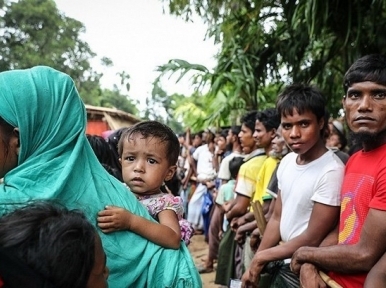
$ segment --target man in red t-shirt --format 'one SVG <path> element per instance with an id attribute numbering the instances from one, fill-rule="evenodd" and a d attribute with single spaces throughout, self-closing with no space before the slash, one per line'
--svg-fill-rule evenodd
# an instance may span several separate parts
<path id="1" fill-rule="evenodd" d="M 295 273 L 300 272 L 300 279 L 303 287 L 320 287 L 322 281 L 317 273 L 317 269 L 322 269 L 330 272 L 330 277 L 344 287 L 363 287 L 368 272 L 385 252 L 386 248 L 384 241 L 386 234 L 386 184 L 386 57 L 382 55 L 368 55 L 359 59 L 350 67 L 345 76 L 344 83 L 345 94 L 343 101 L 347 124 L 353 133 L 353 140 L 362 144 L 363 149 L 351 156 L 346 165 L 346 170 L 341 192 L 341 209 L 339 229 L 320 246 L 330 246 L 316 248 L 302 247 L 292 256 L 291 268 Z"/>

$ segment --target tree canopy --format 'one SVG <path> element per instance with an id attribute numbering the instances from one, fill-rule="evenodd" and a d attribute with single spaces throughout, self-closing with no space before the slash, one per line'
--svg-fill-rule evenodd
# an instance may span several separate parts
<path id="1" fill-rule="evenodd" d="M 136 103 L 132 101 L 116 87 L 112 90 L 100 88 L 100 80 L 103 74 L 96 71 L 91 67 L 90 60 L 96 56 L 87 43 L 79 37 L 85 32 L 85 27 L 80 21 L 66 16 L 58 10 L 54 0 L 22 0 L 16 1 L 0 0 L 0 71 L 29 68 L 38 65 L 47 65 L 68 74 L 73 78 L 81 96 L 86 104 L 109 107 L 113 106 L 117 108 L 134 114 L 138 113 Z M 121 84 L 129 88 L 128 77 L 126 73 L 121 75 Z M 114 65 L 108 57 L 102 57 L 102 61 L 106 67 Z"/>
<path id="2" fill-rule="evenodd" d="M 205 79 L 209 79 L 211 87 L 210 97 L 215 101 L 220 101 L 216 97 L 226 97 L 227 103 L 217 102 L 224 106 L 217 109 L 229 110 L 235 101 L 243 101 L 246 110 L 265 107 L 269 102 L 274 103 L 276 96 L 284 85 L 294 82 L 302 82 L 314 84 L 320 88 L 326 96 L 330 112 L 336 116 L 341 106 L 341 99 L 343 94 L 342 83 L 343 75 L 350 65 L 359 57 L 366 54 L 386 52 L 386 34 L 381 32 L 386 22 L 386 0 L 363 1 L 359 0 L 300 0 L 296 1 L 280 0 L 273 1 L 265 0 L 161 0 L 171 13 L 189 20 L 194 13 L 200 15 L 208 25 L 207 37 L 212 37 L 216 42 L 221 43 L 221 49 L 217 57 L 217 65 L 213 72 L 206 72 Z M 161 72 L 166 73 L 167 69 Z"/>
<path id="3" fill-rule="evenodd" d="M 90 73 L 91 69 L 89 60 L 96 55 L 91 50 L 87 43 L 81 40 L 80 36 L 85 30 L 82 23 L 74 19 L 65 16 L 59 12 L 54 1 L 42 0 L 24 0 L 16 2 L 6 1 L 0 11 L 4 14 L 0 21 L 1 32 L 0 53 L 0 70 L 19 69 L 44 64 L 55 68 L 71 75 L 75 81 L 80 82 L 84 81 L 86 71 Z"/>

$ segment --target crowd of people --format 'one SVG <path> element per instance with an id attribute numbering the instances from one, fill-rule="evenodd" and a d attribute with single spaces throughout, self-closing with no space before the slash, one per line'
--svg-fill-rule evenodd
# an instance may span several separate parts
<path id="1" fill-rule="evenodd" d="M 299 84 L 288 85 L 278 96 L 275 109 L 247 112 L 241 119 L 241 126 L 215 131 L 208 130 L 192 135 L 188 129 L 180 138 L 181 150 L 179 165 L 181 185 L 180 194 L 184 200 L 186 217 L 197 233 L 203 233 L 209 245 L 209 252 L 197 268 L 200 273 L 216 272 L 215 283 L 227 287 L 232 279 L 241 279 L 243 287 L 324 287 L 326 278 L 343 287 L 362 287 L 374 281 L 383 281 L 382 256 L 386 249 L 380 243 L 382 230 L 372 233 L 366 221 L 379 224 L 380 215 L 373 219 L 371 214 L 382 214 L 385 209 L 382 187 L 382 155 L 379 151 L 374 158 L 369 156 L 371 151 L 379 149 L 385 143 L 383 139 L 386 102 L 386 58 L 380 55 L 370 55 L 357 60 L 344 76 L 344 95 L 342 102 L 346 119 L 331 119 L 326 107 L 326 98 L 315 86 Z M 262 214 L 267 222 L 266 228 L 259 227 L 256 213 Z M 261 210 L 254 212 L 255 203 L 260 203 Z M 322 255 L 330 251 L 331 259 L 326 259 Z M 365 243 L 375 245 L 368 250 Z M 237 166 L 232 165 L 240 159 Z M 238 171 L 234 177 L 231 172 Z M 339 261 L 332 263 L 337 257 Z M 318 247 L 331 246 L 323 249 Z"/>
<path id="2" fill-rule="evenodd" d="M 167 126 L 156 121 L 143 121 L 132 126 L 115 131 L 105 139 L 99 136 L 85 134 L 86 118 L 85 108 L 70 77 L 49 67 L 37 67 L 0 73 L 0 177 L 4 179 L 0 189 L 0 287 L 203 287 L 199 273 L 216 272 L 215 283 L 226 288 L 232 279 L 240 279 L 242 287 L 327 287 L 326 280 L 342 287 L 382 287 L 386 285 L 386 247 L 381 243 L 386 231 L 382 221 L 386 208 L 386 117 L 386 56 L 368 55 L 357 60 L 346 72 L 343 82 L 344 96 L 342 100 L 345 119 L 331 119 L 326 107 L 326 98 L 316 87 L 306 84 L 290 84 L 278 95 L 275 108 L 246 112 L 241 118 L 240 125 L 193 133 L 188 129 L 178 136 Z M 195 234 L 203 234 L 209 247 L 208 252 L 200 265 L 194 263 L 187 247 Z"/>

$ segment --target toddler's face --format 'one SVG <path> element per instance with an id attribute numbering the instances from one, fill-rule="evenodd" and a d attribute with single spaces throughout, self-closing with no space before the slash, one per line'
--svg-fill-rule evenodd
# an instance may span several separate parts
<path id="1" fill-rule="evenodd" d="M 165 180 L 170 180 L 175 172 L 176 166 L 170 166 L 167 159 L 166 145 L 156 138 L 152 137 L 146 139 L 142 137 L 133 135 L 135 136 L 124 142 L 121 159 L 123 180 L 129 187 L 132 192 L 144 195 L 148 194 L 149 195 L 158 193 L 160 187 Z"/>

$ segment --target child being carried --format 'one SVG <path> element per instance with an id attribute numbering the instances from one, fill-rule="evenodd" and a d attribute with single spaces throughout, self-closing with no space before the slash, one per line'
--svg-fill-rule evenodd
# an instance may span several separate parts
<path id="1" fill-rule="evenodd" d="M 176 135 L 169 127 L 156 121 L 143 121 L 129 128 L 122 133 L 118 146 L 118 150 L 122 167 L 122 174 L 124 182 L 136 196 L 138 200 L 144 204 L 153 218 L 160 223 L 153 222 L 132 213 L 120 207 L 108 206 L 98 213 L 98 225 L 104 233 L 122 230 L 130 230 L 155 243 L 166 248 L 179 249 L 181 238 L 188 245 L 194 232 L 189 222 L 182 218 L 183 212 L 182 198 L 160 191 L 164 182 L 172 178 L 176 170 L 176 165 L 179 153 L 179 143 Z"/>

